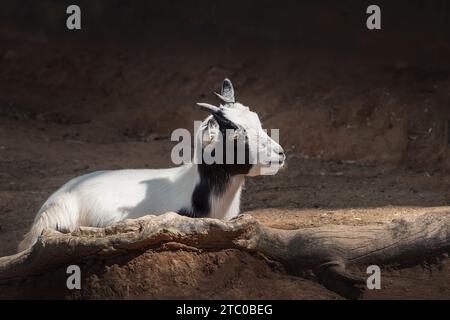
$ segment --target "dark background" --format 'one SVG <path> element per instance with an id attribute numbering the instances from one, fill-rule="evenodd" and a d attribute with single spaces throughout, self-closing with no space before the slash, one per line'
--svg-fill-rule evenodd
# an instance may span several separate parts
<path id="1" fill-rule="evenodd" d="M 449 155 L 450 85 L 450 3 L 446 1 L 223 1 L 96 1 L 0 0 L 0 256 L 11 254 L 30 226 L 38 209 L 51 193 L 73 177 L 101 169 L 172 167 L 170 133 L 177 128 L 193 129 L 193 120 L 200 120 L 207 116 L 194 105 L 199 101 L 217 103 L 212 93 L 227 76 L 234 82 L 238 100 L 258 113 L 265 128 L 279 128 L 281 144 L 287 153 L 287 168 L 275 176 L 247 178 L 240 211 L 253 215 L 266 226 L 291 229 L 335 224 L 356 225 L 385 223 L 393 219 L 414 217 L 425 212 L 449 210 L 450 164 Z M 269 298 L 337 298 L 328 291 L 302 278 L 289 277 L 256 259 L 221 250 L 217 255 L 207 253 L 192 258 L 188 252 L 150 253 L 138 258 L 131 269 L 121 261 L 97 274 L 103 285 L 85 295 L 92 298 Z M 366 291 L 367 298 L 446 298 L 449 294 L 448 263 L 432 270 L 421 267 L 383 273 L 383 290 Z M 77 3 L 82 9 L 82 31 L 66 30 L 66 7 Z M 366 27 L 366 9 L 371 3 L 381 6 L 382 30 L 369 31 Z M 19 296 L 42 296 L 42 288 L 23 286 Z M 14 297 L 14 292 L 0 292 L 0 297 Z M 139 276 L 147 274 L 145 283 Z M 155 268 L 149 268 L 149 258 Z"/>

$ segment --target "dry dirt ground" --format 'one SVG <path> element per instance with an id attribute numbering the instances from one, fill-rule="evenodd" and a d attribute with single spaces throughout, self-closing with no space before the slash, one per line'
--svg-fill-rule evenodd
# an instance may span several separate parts
<path id="1" fill-rule="evenodd" d="M 334 68 L 334 61 L 314 65 L 314 57 L 303 52 L 309 59 L 300 63 L 294 54 L 288 54 L 282 59 L 267 60 L 267 54 L 278 55 L 276 51 L 254 54 L 252 59 L 233 59 L 233 53 L 225 54 L 213 50 L 200 54 L 188 45 L 180 54 L 165 48 L 150 51 L 106 49 L 75 50 L 68 45 L 52 47 L 46 39 L 9 35 L 3 38 L 0 47 L 0 256 L 12 254 L 40 206 L 50 194 L 70 178 L 99 169 L 142 168 L 160 168 L 170 166 L 170 132 L 177 127 L 192 127 L 192 120 L 205 117 L 192 106 L 197 100 L 214 101 L 210 93 L 225 75 L 234 78 L 242 101 L 254 104 L 267 127 L 281 127 L 281 141 L 287 152 L 287 168 L 275 176 L 248 178 L 243 196 L 242 212 L 250 213 L 266 225 L 278 228 L 294 229 L 330 224 L 358 225 L 387 222 L 396 218 L 417 216 L 427 211 L 450 211 L 449 183 L 450 177 L 445 169 L 445 150 L 433 147 L 443 129 L 436 119 L 443 115 L 423 108 L 421 103 L 448 102 L 449 79 L 430 74 L 419 83 L 411 83 L 416 71 L 404 65 L 390 71 L 374 63 L 377 74 L 365 82 L 360 82 L 366 63 L 360 62 L 350 71 L 360 75 L 350 85 L 351 75 L 340 76 Z M 88 273 L 84 298 L 276 298 L 335 299 L 342 298 L 308 279 L 290 276 L 256 256 L 234 250 L 216 252 L 166 252 L 150 251 L 132 257 L 112 258 L 102 262 L 86 262 Z M 363 298 L 450 298 L 450 263 L 444 260 L 403 269 L 387 266 L 382 269 L 382 290 L 365 292 Z M 279 71 L 299 81 L 281 86 Z M 328 74 L 309 79 L 303 73 L 324 70 Z M 41 288 L 26 288 L 29 295 L 39 295 Z M 399 82 L 393 81 L 391 72 L 401 72 Z M 424 120 L 411 123 L 409 116 Z M 411 85 L 415 88 L 409 96 L 407 90 Z M 428 124 L 437 130 L 426 132 Z M 345 112 L 335 106 L 347 105 Z M 419 148 L 425 141 L 430 148 Z M 410 108 L 406 113 L 404 107 L 408 102 Z"/>

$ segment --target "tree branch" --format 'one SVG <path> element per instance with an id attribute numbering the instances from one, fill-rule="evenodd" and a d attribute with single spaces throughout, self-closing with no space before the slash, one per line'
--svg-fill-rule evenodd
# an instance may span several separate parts
<path id="1" fill-rule="evenodd" d="M 347 267 L 352 266 L 376 264 L 381 265 L 393 263 L 402 264 L 413 264 L 450 251 L 450 212 L 425 214 L 413 220 L 395 220 L 388 224 L 360 226 L 328 225 L 320 227 L 292 230 L 283 230 L 266 227 L 249 215 L 242 215 L 228 222 L 209 218 L 197 219 L 181 216 L 175 213 L 168 213 L 158 216 L 149 215 L 135 220 L 125 220 L 105 228 L 81 227 L 76 231 L 66 235 L 53 230 L 46 230 L 35 245 L 31 248 L 15 255 L 0 258 L 0 281 L 22 278 L 43 273 L 50 269 L 96 255 L 119 255 L 126 252 L 156 248 L 167 250 L 174 247 L 189 250 L 214 250 L 231 248 L 260 253 L 283 264 L 287 272 L 296 275 L 302 275 L 305 271 L 312 270 L 319 281 L 327 287 L 347 297 L 358 297 L 366 280 L 362 277 L 348 273 Z"/>

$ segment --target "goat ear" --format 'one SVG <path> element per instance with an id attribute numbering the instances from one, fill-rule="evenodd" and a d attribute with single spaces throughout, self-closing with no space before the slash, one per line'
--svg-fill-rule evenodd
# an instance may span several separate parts
<path id="1" fill-rule="evenodd" d="M 215 93 L 221 101 L 222 101 L 227 104 L 231 103 L 235 103 L 235 95 L 233 86 L 231 82 L 228 78 L 225 78 L 222 84 L 221 92 L 220 94 L 216 93 Z"/>
<path id="2" fill-rule="evenodd" d="M 220 133 L 220 128 L 219 124 L 215 118 L 211 117 L 202 133 L 202 146 L 203 148 L 210 144 L 215 142 L 218 141 Z"/>

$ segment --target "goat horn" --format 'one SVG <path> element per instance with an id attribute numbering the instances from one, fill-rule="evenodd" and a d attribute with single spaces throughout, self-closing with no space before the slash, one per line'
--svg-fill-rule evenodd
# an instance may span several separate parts
<path id="1" fill-rule="evenodd" d="M 211 113 L 216 113 L 220 111 L 220 108 L 216 106 L 206 103 L 198 103 L 196 104 L 202 108 L 202 109 Z"/>

